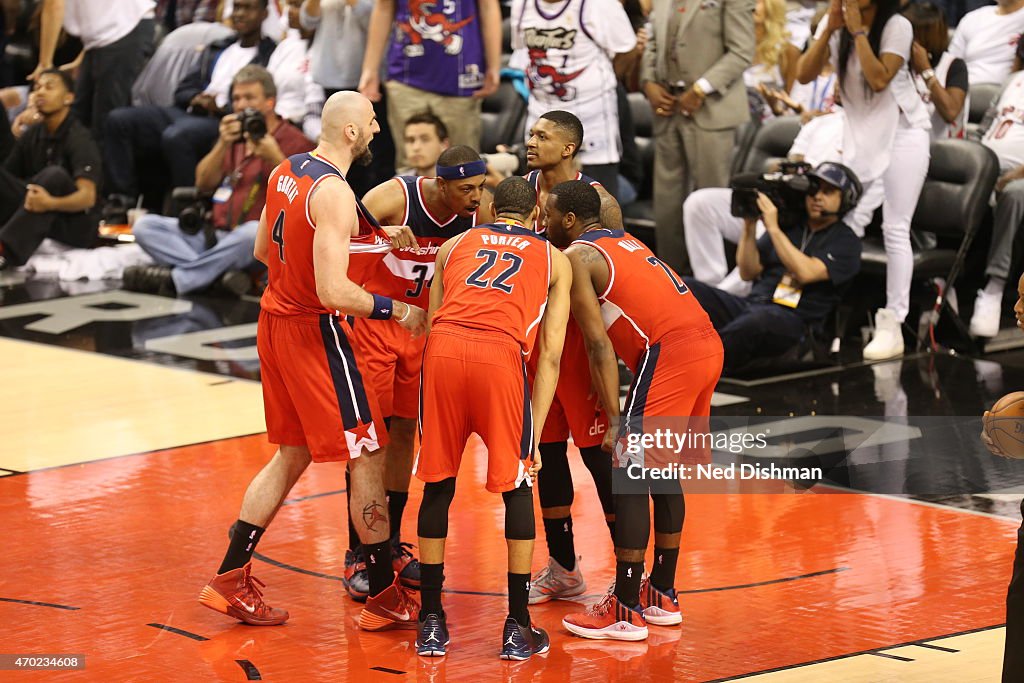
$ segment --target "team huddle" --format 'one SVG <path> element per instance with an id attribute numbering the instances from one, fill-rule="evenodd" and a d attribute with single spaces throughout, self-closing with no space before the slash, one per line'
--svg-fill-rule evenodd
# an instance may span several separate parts
<path id="1" fill-rule="evenodd" d="M 508 615 L 503 624 L 500 658 L 520 661 L 549 650 L 549 636 L 530 618 L 529 605 L 583 594 L 586 588 L 575 550 L 570 509 L 575 494 L 566 452 L 570 435 L 592 477 L 616 552 L 616 583 L 599 603 L 561 621 L 570 634 L 597 639 L 644 640 L 650 625 L 673 626 L 682 621 L 674 584 L 685 507 L 679 481 L 663 481 L 638 493 L 612 489 L 623 440 L 653 418 L 706 420 L 723 361 L 722 345 L 708 318 L 679 276 L 624 230 L 617 203 L 600 184 L 577 172 L 574 158 L 582 143 L 583 127 L 573 114 L 552 110 L 533 122 L 527 147 L 528 176 L 506 178 L 491 191 L 485 188 L 486 164 L 474 149 L 456 145 L 440 155 L 435 178 L 396 177 L 358 199 L 344 180 L 352 163 L 368 163 L 370 141 L 379 130 L 370 102 L 355 92 L 338 92 L 324 105 L 321 141 L 314 151 L 289 157 L 271 174 L 255 254 L 269 268 L 257 335 L 269 441 L 280 449 L 249 485 L 221 567 L 199 596 L 201 604 L 252 625 L 278 625 L 288 620 L 288 612 L 267 605 L 250 567 L 254 548 L 309 462 L 347 461 L 349 545 L 345 558 L 345 586 L 353 600 L 366 601 L 358 622 L 363 630 L 414 629 L 420 656 L 444 656 L 451 641 L 442 600 L 448 518 L 463 452 L 475 432 L 487 450 L 486 489 L 503 496 L 508 557 Z M 425 482 L 418 520 L 418 561 L 398 533 L 412 474 Z M 533 487 L 537 484 L 549 557 L 548 565 L 531 578 L 535 525 Z M 620 407 L 618 357 L 635 377 Z M 650 534 L 653 499 L 654 562 L 647 574 L 644 561 Z"/>

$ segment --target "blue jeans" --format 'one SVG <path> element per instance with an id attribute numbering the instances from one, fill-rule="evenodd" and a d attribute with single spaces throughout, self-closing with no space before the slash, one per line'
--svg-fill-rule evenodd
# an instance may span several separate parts
<path id="1" fill-rule="evenodd" d="M 254 251 L 258 221 L 248 221 L 229 231 L 221 230 L 216 231 L 217 243 L 207 250 L 205 234 L 201 231 L 195 235 L 189 235 L 180 230 L 178 219 L 147 213 L 135 223 L 132 231 L 138 244 L 159 264 L 172 266 L 172 277 L 177 293 L 184 294 L 206 288 L 227 271 L 246 269 L 254 264 Z"/>
<path id="2" fill-rule="evenodd" d="M 800 343 L 805 333 L 806 324 L 795 311 L 771 302 L 762 303 L 739 297 L 701 282 L 691 277 L 683 277 L 684 281 L 709 316 L 713 325 L 721 338 L 725 352 L 724 371 L 731 372 L 743 367 L 756 358 L 779 356 Z"/>

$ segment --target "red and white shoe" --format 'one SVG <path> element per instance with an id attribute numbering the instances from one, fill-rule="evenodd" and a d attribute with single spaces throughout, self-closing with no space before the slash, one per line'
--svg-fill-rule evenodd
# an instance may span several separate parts
<path id="1" fill-rule="evenodd" d="M 572 634 L 586 638 L 631 641 L 647 640 L 648 632 L 640 607 L 631 608 L 626 606 L 613 594 L 609 594 L 600 602 L 590 607 L 586 612 L 567 615 L 561 623 Z"/>
<path id="2" fill-rule="evenodd" d="M 251 576 L 251 562 L 240 568 L 216 575 L 201 591 L 199 602 L 204 606 L 248 624 L 265 626 L 284 624 L 290 615 L 286 610 L 270 607 L 264 603 L 260 587 L 265 585 L 258 579 Z"/>
<path id="3" fill-rule="evenodd" d="M 400 583 L 400 579 L 397 575 L 393 584 L 376 596 L 369 596 L 366 601 L 366 605 L 360 614 L 358 623 L 361 629 L 369 631 L 378 631 L 392 629 L 418 629 L 418 622 L 419 604 L 412 592 Z"/>
<path id="4" fill-rule="evenodd" d="M 683 619 L 679 607 L 677 593 L 674 588 L 666 592 L 661 591 L 650 583 L 649 577 L 644 577 L 641 584 L 640 595 L 640 606 L 643 612 L 643 616 L 647 623 L 662 626 L 671 626 L 680 624 Z"/>

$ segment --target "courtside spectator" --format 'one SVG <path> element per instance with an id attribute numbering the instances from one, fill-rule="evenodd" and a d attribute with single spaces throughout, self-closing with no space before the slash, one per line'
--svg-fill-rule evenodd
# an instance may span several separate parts
<path id="1" fill-rule="evenodd" d="M 412 175 L 426 177 L 435 177 L 437 160 L 450 145 L 447 128 L 441 120 L 430 112 L 422 112 L 409 118 L 404 125 L 404 150 L 409 166 L 397 171 L 395 175 Z"/>
<path id="2" fill-rule="evenodd" d="M 962 58 L 966 62 L 970 84 L 991 83 L 1003 83 L 1011 71 L 1015 53 L 1015 47 L 1024 28 L 1024 0 L 998 0 L 997 5 L 981 7 L 963 16 L 949 44 L 948 51 L 952 56 Z"/>

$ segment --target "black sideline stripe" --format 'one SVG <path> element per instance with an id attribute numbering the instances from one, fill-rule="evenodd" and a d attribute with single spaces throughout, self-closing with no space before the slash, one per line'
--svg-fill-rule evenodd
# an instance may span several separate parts
<path id="1" fill-rule="evenodd" d="M 198 641 L 206 641 L 210 639 L 203 636 L 163 624 L 153 623 L 149 623 L 148 626 L 173 633 Z"/>
<path id="2" fill-rule="evenodd" d="M 262 680 L 262 677 L 257 667 L 249 660 L 235 660 L 246 673 L 247 680 Z"/>
<path id="3" fill-rule="evenodd" d="M 0 598 L 0 601 L 21 604 L 49 607 L 71 611 L 75 611 L 80 609 L 79 607 L 36 601 L 7 598 Z"/>

